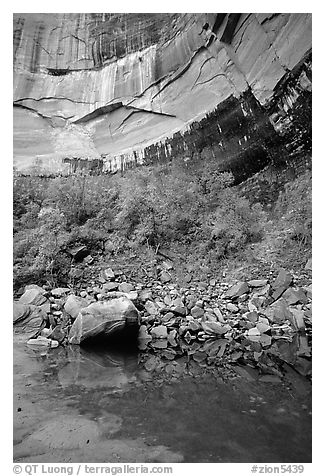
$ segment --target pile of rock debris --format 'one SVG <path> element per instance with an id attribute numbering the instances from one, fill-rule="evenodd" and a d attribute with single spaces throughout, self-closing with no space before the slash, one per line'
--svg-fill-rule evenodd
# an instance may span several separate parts
<path id="1" fill-rule="evenodd" d="M 293 275 L 284 269 L 280 269 L 277 276 L 238 282 L 232 285 L 212 279 L 207 282 L 199 282 L 180 288 L 172 283 L 171 270 L 166 270 L 159 280 L 153 280 L 143 283 L 126 283 L 124 275 L 109 268 L 103 269 L 95 283 L 76 293 L 71 287 L 50 289 L 36 285 L 28 285 L 18 301 L 14 301 L 14 332 L 24 336 L 29 345 L 55 347 L 59 345 L 78 344 L 98 335 L 107 336 L 131 324 L 138 329 L 138 344 L 147 367 L 156 366 L 156 356 L 174 363 L 185 356 L 188 361 L 205 368 L 226 365 L 242 364 L 269 375 L 270 381 L 281 377 L 281 364 L 294 365 L 295 370 L 308 378 L 311 374 L 311 358 L 312 290 L 309 261 L 305 270 L 309 285 L 298 286 Z"/>

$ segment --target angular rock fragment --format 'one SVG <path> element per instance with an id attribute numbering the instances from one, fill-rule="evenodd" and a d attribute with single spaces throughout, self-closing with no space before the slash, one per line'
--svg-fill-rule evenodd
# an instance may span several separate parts
<path id="1" fill-rule="evenodd" d="M 29 290 L 34 289 L 38 290 L 41 294 L 46 294 L 46 293 L 45 289 L 44 289 L 38 285 L 34 284 L 29 284 L 31 285 L 27 285 L 26 284 L 24 292 L 25 291 Z"/>
<path id="2" fill-rule="evenodd" d="M 254 288 L 254 292 L 253 296 L 259 297 L 261 296 L 265 296 L 265 297 L 269 296 L 271 287 L 270 284 L 266 284 L 264 287 L 258 288 Z"/>
<path id="3" fill-rule="evenodd" d="M 312 297 L 312 284 L 310 284 L 310 285 L 304 288 L 307 294 L 307 298 L 311 299 Z"/>
<path id="4" fill-rule="evenodd" d="M 191 315 L 195 318 L 199 318 L 203 316 L 204 314 L 204 310 L 200 307 L 196 305 L 191 309 Z"/>
<path id="5" fill-rule="evenodd" d="M 80 261 L 88 255 L 89 253 L 86 246 L 84 245 L 82 245 L 80 246 L 68 249 L 68 252 L 72 257 L 75 261 Z"/>
<path id="6" fill-rule="evenodd" d="M 282 298 L 277 301 L 268 307 L 263 311 L 263 314 L 272 322 L 278 323 L 279 324 L 283 323 L 286 319 L 290 320 L 292 316 L 289 308 L 287 302 Z"/>
<path id="7" fill-rule="evenodd" d="M 297 358 L 294 365 L 295 370 L 301 375 L 305 377 L 308 376 L 310 376 L 312 371 L 312 363 L 310 359 L 307 359 L 303 357 L 297 357 Z"/>
<path id="8" fill-rule="evenodd" d="M 297 309 L 293 308 L 290 308 L 290 310 L 292 315 L 291 322 L 295 330 L 305 330 L 304 315 L 304 311 L 302 310 Z"/>
<path id="9" fill-rule="evenodd" d="M 134 286 L 130 283 L 124 282 L 122 282 L 119 286 L 118 288 L 120 292 L 128 293 L 134 290 Z"/>
<path id="10" fill-rule="evenodd" d="M 168 345 L 167 339 L 157 339 L 159 340 L 155 340 L 150 343 L 151 347 L 153 347 L 159 349 L 167 349 L 167 345 Z"/>
<path id="11" fill-rule="evenodd" d="M 281 286 L 272 292 L 272 300 L 275 301 L 279 299 L 287 289 L 287 286 Z"/>
<path id="12" fill-rule="evenodd" d="M 254 279 L 256 280 L 251 280 L 247 282 L 248 285 L 252 287 L 264 287 L 268 282 L 268 280 L 266 279 Z"/>
<path id="13" fill-rule="evenodd" d="M 194 332 L 201 330 L 202 327 L 201 326 L 199 322 L 193 319 L 192 319 L 188 321 L 188 325 L 190 330 Z"/>
<path id="14" fill-rule="evenodd" d="M 258 321 L 259 316 L 257 312 L 255 311 L 251 311 L 246 314 L 246 318 L 252 323 L 254 323 Z"/>
<path id="15" fill-rule="evenodd" d="M 139 300 L 143 303 L 145 303 L 147 301 L 151 301 L 152 299 L 152 291 L 148 289 L 143 289 L 145 290 L 141 290 L 139 294 Z"/>
<path id="16" fill-rule="evenodd" d="M 147 301 L 145 304 L 145 308 L 149 315 L 155 315 L 159 314 L 159 311 L 156 305 L 153 301 Z"/>
<path id="17" fill-rule="evenodd" d="M 37 306 L 42 304 L 46 302 L 47 298 L 43 295 L 44 293 L 44 289 L 42 293 L 39 289 L 32 288 L 25 291 L 23 295 L 19 298 L 19 303 L 30 305 L 34 305 Z"/>
<path id="18" fill-rule="evenodd" d="M 69 288 L 56 288 L 51 290 L 51 295 L 58 298 L 63 296 L 71 291 L 71 289 Z"/>
<path id="19" fill-rule="evenodd" d="M 160 326 L 153 327 L 150 332 L 151 336 L 154 338 L 162 339 L 166 339 L 168 334 L 167 327 L 164 325 L 158 325 Z"/>
<path id="20" fill-rule="evenodd" d="M 107 282 L 109 283 L 104 283 L 102 287 L 104 292 L 108 291 L 107 292 L 113 291 L 118 289 L 119 285 L 119 283 L 117 282 Z"/>
<path id="21" fill-rule="evenodd" d="M 53 330 L 48 336 L 48 338 L 59 342 L 60 343 L 64 340 L 66 336 L 66 332 L 63 329 L 61 325 L 57 325 Z"/>
<path id="22" fill-rule="evenodd" d="M 225 295 L 226 298 L 230 298 L 234 299 L 237 298 L 246 293 L 249 292 L 249 288 L 247 283 L 245 282 L 240 282 L 228 289 Z"/>
<path id="23" fill-rule="evenodd" d="M 268 324 L 266 324 L 263 322 L 258 322 L 256 325 L 256 327 L 262 335 L 262 333 L 264 333 L 268 332 L 271 328 Z"/>
<path id="24" fill-rule="evenodd" d="M 260 331 L 257 327 L 253 327 L 255 328 L 252 328 L 247 331 L 247 335 L 250 336 L 260 336 L 261 332 Z"/>
<path id="25" fill-rule="evenodd" d="M 107 268 L 103 270 L 102 271 L 102 276 L 107 280 L 113 280 L 115 278 L 115 274 L 113 270 L 111 269 L 113 268 Z"/>
<path id="26" fill-rule="evenodd" d="M 53 348 L 58 347 L 59 343 L 57 341 L 41 336 L 36 337 L 38 338 L 33 339 L 29 339 L 27 342 L 27 344 L 32 346 L 39 347 L 48 347 Z"/>
<path id="27" fill-rule="evenodd" d="M 232 303 L 228 303 L 226 306 L 227 310 L 231 312 L 232 313 L 236 313 L 240 310 L 239 309 L 236 305 Z"/>
<path id="28" fill-rule="evenodd" d="M 201 323 L 204 332 L 212 334 L 222 335 L 232 329 L 229 325 L 216 322 L 215 322 L 206 321 Z"/>
<path id="29" fill-rule="evenodd" d="M 94 261 L 94 259 L 90 254 L 86 256 L 83 260 L 84 263 L 88 264 L 88 265 L 93 263 Z"/>
<path id="30" fill-rule="evenodd" d="M 272 342 L 272 337 L 270 335 L 263 333 L 260 338 L 259 341 L 260 344 L 264 347 L 270 346 Z"/>
<path id="31" fill-rule="evenodd" d="M 76 319 L 78 315 L 81 310 L 89 305 L 89 302 L 84 298 L 76 296 L 72 294 L 68 296 L 67 300 L 64 306 L 64 310 L 74 319 Z"/>
<path id="32" fill-rule="evenodd" d="M 276 279 L 272 285 L 272 287 L 275 291 L 276 290 L 280 288 L 288 288 L 292 282 L 293 278 L 291 274 L 289 272 L 282 268 L 279 273 Z"/>
<path id="33" fill-rule="evenodd" d="M 181 316 L 185 316 L 186 314 L 186 310 L 185 306 L 178 305 L 172 308 L 172 309 L 175 314 Z"/>
<path id="34" fill-rule="evenodd" d="M 308 298 L 307 298 L 306 294 L 302 288 L 298 288 L 296 289 L 292 288 L 288 288 L 282 295 L 283 299 L 285 299 L 289 306 L 290 305 L 291 305 L 299 303 L 304 303 L 308 302 Z"/>
<path id="35" fill-rule="evenodd" d="M 225 321 L 223 316 L 219 308 L 217 307 L 216 306 L 213 310 L 213 311 L 217 318 L 219 322 L 224 323 Z"/>

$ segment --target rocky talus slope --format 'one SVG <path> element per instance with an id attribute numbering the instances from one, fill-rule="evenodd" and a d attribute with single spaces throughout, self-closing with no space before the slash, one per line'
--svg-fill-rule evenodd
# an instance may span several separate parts
<path id="1" fill-rule="evenodd" d="M 282 268 L 277 274 L 234 283 L 218 282 L 213 278 L 206 282 L 193 281 L 181 288 L 173 283 L 173 268 L 169 262 L 162 263 L 157 280 L 148 279 L 140 283 L 126 277 L 123 272 L 103 267 L 99 276 L 88 285 L 79 284 L 76 288 L 51 288 L 29 285 L 19 299 L 14 302 L 14 331 L 30 345 L 43 347 L 84 343 L 97 334 L 105 335 L 107 327 L 130 318 L 139 324 L 138 343 L 143 364 L 146 370 L 168 378 L 188 374 L 225 371 L 229 375 L 236 373 L 246 378 L 278 383 L 287 373 L 294 379 L 311 376 L 311 334 L 312 312 L 311 259 L 304 269 L 294 275 Z"/>

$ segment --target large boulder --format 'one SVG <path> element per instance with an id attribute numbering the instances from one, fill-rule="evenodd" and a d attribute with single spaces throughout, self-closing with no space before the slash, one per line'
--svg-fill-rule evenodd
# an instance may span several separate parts
<path id="1" fill-rule="evenodd" d="M 71 328 L 69 335 L 69 343 L 74 344 L 79 344 L 87 339 L 96 338 L 106 339 L 124 330 L 131 329 L 138 329 L 139 323 L 139 312 L 131 301 L 125 297 L 121 297 L 107 301 L 99 301 L 91 304 L 81 310 Z"/>
<path id="2" fill-rule="evenodd" d="M 16 320 L 14 327 L 14 332 L 18 334 L 23 334 L 28 339 L 34 336 L 39 332 L 47 318 L 47 314 L 41 307 L 37 306 L 30 306 L 30 311 L 24 316 L 26 317 Z M 15 303 L 14 308 L 18 313 L 17 309 L 21 308 Z"/>
<path id="3" fill-rule="evenodd" d="M 14 324 L 25 319 L 30 313 L 31 311 L 31 309 L 29 305 L 14 301 L 13 306 L 13 322 Z"/>

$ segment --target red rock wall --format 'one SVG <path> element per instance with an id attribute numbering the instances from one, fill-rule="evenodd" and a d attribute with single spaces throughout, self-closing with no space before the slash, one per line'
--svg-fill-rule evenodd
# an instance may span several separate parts
<path id="1" fill-rule="evenodd" d="M 31 170 L 42 172 L 68 171 L 67 159 L 104 159 L 106 169 L 124 166 L 125 162 L 157 160 L 157 152 L 148 158 L 149 151 L 158 150 L 161 144 L 169 144 L 170 150 L 181 141 L 172 139 L 188 134 L 193 126 L 225 104 L 242 104 L 244 95 L 249 92 L 251 102 L 256 102 L 263 112 L 263 124 L 279 135 L 292 124 L 292 112 L 301 95 L 308 103 L 311 85 L 308 70 L 302 78 L 299 65 L 307 60 L 311 47 L 311 14 L 14 14 L 14 162 L 17 169 L 27 173 Z M 229 141 L 221 132 L 223 147 L 219 146 L 220 155 Z M 215 134 L 214 149 L 218 149 L 221 134 Z M 238 131 L 237 145 L 240 150 L 242 139 Z M 258 118 L 256 130 L 261 131 Z M 231 158 L 236 156 L 232 146 Z M 294 84 L 290 91 L 288 81 Z M 251 133 L 252 143 L 257 142 Z M 297 88 L 297 76 L 300 82 Z"/>

